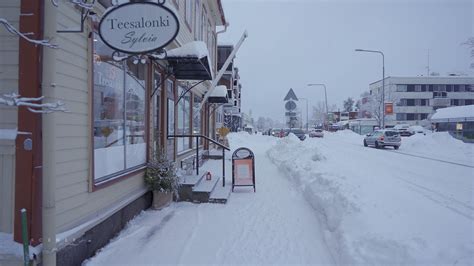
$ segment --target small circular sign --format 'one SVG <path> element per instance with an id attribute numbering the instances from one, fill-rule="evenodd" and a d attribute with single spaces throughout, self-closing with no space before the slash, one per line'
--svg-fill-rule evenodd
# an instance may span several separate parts
<path id="1" fill-rule="evenodd" d="M 286 102 L 285 106 L 286 110 L 291 111 L 295 109 L 296 109 L 296 104 L 295 102 L 290 100 L 291 101 Z"/>
<path id="2" fill-rule="evenodd" d="M 116 7 L 104 14 L 99 25 L 99 34 L 101 38 L 107 45 L 116 50 L 124 53 L 137 54 L 145 53 L 157 50 L 164 47 L 176 38 L 179 31 L 179 21 L 175 14 L 168 8 L 160 4 L 149 2 L 139 2 L 135 3 L 131 2 Z"/>

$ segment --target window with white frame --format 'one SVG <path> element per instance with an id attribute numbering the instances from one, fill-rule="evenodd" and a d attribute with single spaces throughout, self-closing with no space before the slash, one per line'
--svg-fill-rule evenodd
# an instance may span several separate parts
<path id="1" fill-rule="evenodd" d="M 180 85 L 178 87 L 178 96 L 182 96 L 178 103 L 178 118 L 177 125 L 178 135 L 188 135 L 191 133 L 190 124 L 191 116 L 190 118 L 191 113 L 191 109 L 190 94 L 189 92 L 185 94 L 186 89 Z M 178 153 L 189 149 L 190 147 L 189 142 L 189 138 L 178 138 L 177 143 Z"/>
<path id="2" fill-rule="evenodd" d="M 186 22 L 189 27 L 189 28 L 191 31 L 193 27 L 192 23 L 193 15 L 193 7 L 192 0 L 185 0 L 185 18 Z"/>
<path id="3" fill-rule="evenodd" d="M 119 62 L 112 60 L 112 50 L 102 42 L 98 35 L 93 33 L 93 86 L 92 90 L 93 96 L 93 136 L 94 180 L 95 184 L 137 169 L 146 164 L 146 124 L 147 120 L 145 115 L 146 107 L 145 101 L 146 91 L 146 65 L 140 64 L 135 64 L 130 60 Z"/>
<path id="4" fill-rule="evenodd" d="M 195 12 L 194 31 L 194 36 L 195 40 L 200 40 L 201 36 L 201 23 L 199 23 L 201 18 L 201 0 L 195 0 Z"/>

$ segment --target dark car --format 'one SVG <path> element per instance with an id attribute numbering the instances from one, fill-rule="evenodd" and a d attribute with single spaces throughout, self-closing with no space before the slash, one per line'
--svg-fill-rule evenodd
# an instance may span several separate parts
<path id="1" fill-rule="evenodd" d="M 289 133 L 287 134 L 292 133 L 297 136 L 301 141 L 305 140 L 306 136 L 305 132 L 301 129 L 291 129 L 287 132 Z"/>

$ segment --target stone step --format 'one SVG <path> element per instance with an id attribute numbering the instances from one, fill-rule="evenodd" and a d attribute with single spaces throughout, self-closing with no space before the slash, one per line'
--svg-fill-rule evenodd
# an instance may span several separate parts
<path id="1" fill-rule="evenodd" d="M 204 178 L 196 185 L 193 187 L 192 192 L 192 196 L 193 202 L 200 202 L 198 203 L 208 202 L 211 194 L 221 177 L 213 176 L 211 180 L 207 180 Z"/>
<path id="2" fill-rule="evenodd" d="M 179 201 L 193 201 L 193 188 L 201 182 L 201 181 L 204 177 L 204 175 L 184 175 L 179 177 L 179 187 L 178 191 L 179 197 Z"/>
<path id="3" fill-rule="evenodd" d="M 231 193 L 232 186 L 228 184 L 227 183 L 225 187 L 223 187 L 220 181 L 211 193 L 209 200 L 210 203 L 219 203 L 223 204 L 227 203 Z"/>

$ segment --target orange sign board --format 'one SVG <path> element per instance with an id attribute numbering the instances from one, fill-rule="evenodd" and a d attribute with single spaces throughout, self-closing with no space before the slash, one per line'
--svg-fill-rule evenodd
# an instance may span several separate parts
<path id="1" fill-rule="evenodd" d="M 393 103 L 385 103 L 385 114 L 390 115 L 388 114 L 393 114 Z"/>
<path id="2" fill-rule="evenodd" d="M 252 165 L 253 163 L 251 159 L 242 159 L 244 160 L 239 160 L 235 161 L 234 172 L 235 170 L 235 185 L 253 185 L 253 169 Z"/>

